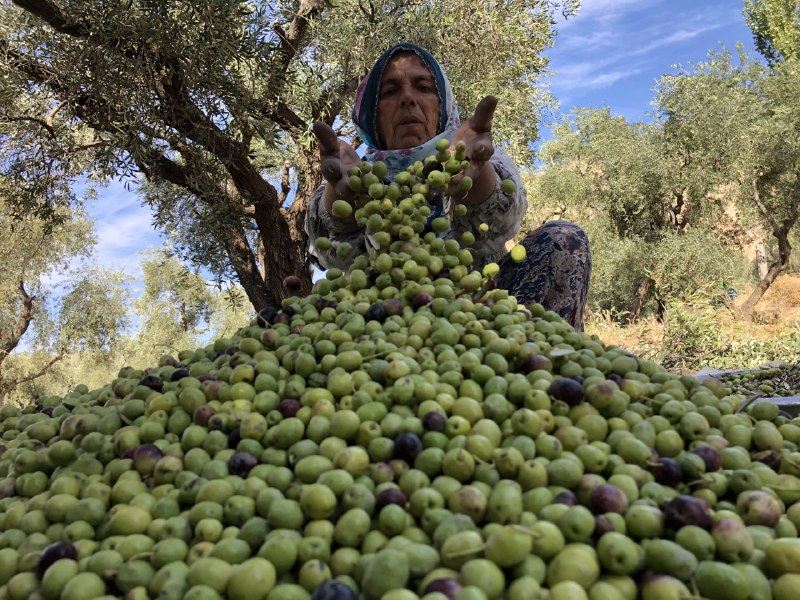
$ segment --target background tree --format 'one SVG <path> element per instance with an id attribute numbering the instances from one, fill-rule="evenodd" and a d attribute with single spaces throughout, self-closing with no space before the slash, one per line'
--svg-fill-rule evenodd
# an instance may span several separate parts
<path id="1" fill-rule="evenodd" d="M 119 274 L 75 268 L 65 281 L 55 281 L 56 274 L 69 273 L 72 265 L 89 255 L 94 244 L 91 222 L 77 212 L 71 212 L 63 207 L 57 209 L 55 224 L 30 215 L 20 220 L 15 219 L 9 214 L 7 202 L 0 195 L 0 228 L 5 233 L 0 238 L 0 399 L 22 384 L 41 378 L 68 353 L 83 349 L 109 348 L 126 324 L 127 300 L 123 288 L 124 283 Z M 19 348 L 24 337 L 33 353 L 25 363 L 11 365 L 10 354 Z"/>
<path id="2" fill-rule="evenodd" d="M 471 111 L 479 97 L 490 92 L 501 98 L 495 126 L 515 158 L 528 159 L 528 144 L 535 139 L 543 94 L 532 86 L 547 63 L 541 52 L 553 42 L 554 12 L 573 13 L 579 0 L 511 0 L 478 9 L 469 1 L 344 0 L 328 4 L 323 0 L 150 2 L 142 0 L 125 2 L 17 0 L 0 8 L 0 105 L 8 106 L 0 166 L 22 191 L 18 205 L 37 204 L 43 209 L 66 198 L 64 176 L 76 172 L 76 160 L 98 177 L 144 175 L 148 183 L 144 195 L 184 258 L 213 268 L 220 279 L 236 276 L 256 310 L 287 295 L 282 282 L 288 274 L 310 275 L 302 227 L 307 199 L 321 180 L 309 124 L 318 119 L 336 127 L 338 134 L 349 135 L 346 116 L 356 84 L 380 52 L 403 38 L 426 45 L 447 66 L 462 110 Z"/>
<path id="3" fill-rule="evenodd" d="M 800 0 L 745 0 L 745 20 L 753 33 L 756 48 L 767 60 L 771 64 L 782 61 L 800 58 Z"/>
<path id="4" fill-rule="evenodd" d="M 665 299 L 671 295 L 680 295 L 698 285 L 717 285 L 732 264 L 717 259 L 726 251 L 711 236 L 695 233 L 681 240 L 691 227 L 700 228 L 706 223 L 710 206 L 705 200 L 714 179 L 693 168 L 690 147 L 682 140 L 667 137 L 660 123 L 631 123 L 605 109 L 578 109 L 555 126 L 553 140 L 544 145 L 542 152 L 545 170 L 535 181 L 532 191 L 542 217 L 564 216 L 578 222 L 589 232 L 594 254 L 592 305 L 597 309 L 626 314 L 629 321 L 635 320 L 650 300 L 654 298 L 659 315 L 663 313 Z M 691 254 L 700 262 L 685 262 Z M 687 269 L 702 275 L 703 283 Z M 677 260 L 670 259 L 674 251 Z"/>
<path id="5" fill-rule="evenodd" d="M 196 336 L 208 330 L 214 296 L 206 281 L 198 274 L 189 270 L 168 248 L 160 248 L 150 252 L 141 263 L 144 283 L 143 293 L 136 301 L 134 305 L 140 319 L 139 344 L 159 348 L 162 353 L 168 348 L 182 348 L 196 342 Z"/>
<path id="6" fill-rule="evenodd" d="M 671 137 L 693 145 L 693 168 L 735 186 L 733 197 L 744 219 L 755 225 L 760 225 L 772 235 L 773 249 L 767 272 L 740 308 L 744 316 L 750 316 L 755 306 L 780 273 L 789 267 L 792 250 L 791 237 L 800 213 L 800 100 L 797 93 L 800 85 L 800 61 L 788 61 L 778 64 L 771 70 L 741 55 L 737 65 L 727 53 L 713 54 L 711 60 L 698 65 L 693 71 L 663 78 L 659 85 L 657 103 L 665 121 L 664 127 Z"/>

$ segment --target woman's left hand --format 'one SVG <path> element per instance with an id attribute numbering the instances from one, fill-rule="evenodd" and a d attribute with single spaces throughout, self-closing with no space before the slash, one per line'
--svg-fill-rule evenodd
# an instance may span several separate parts
<path id="1" fill-rule="evenodd" d="M 462 124 L 451 141 L 451 150 L 460 142 L 466 145 L 466 159 L 471 165 L 462 173 L 452 178 L 447 193 L 458 202 L 470 205 L 480 204 L 488 198 L 494 190 L 497 182 L 496 173 L 489 160 L 494 153 L 491 128 L 494 114 L 497 104 L 497 98 L 491 95 L 483 98 L 479 103 L 472 117 Z M 460 184 L 464 176 L 469 176 L 472 180 L 472 187 L 466 194 Z"/>

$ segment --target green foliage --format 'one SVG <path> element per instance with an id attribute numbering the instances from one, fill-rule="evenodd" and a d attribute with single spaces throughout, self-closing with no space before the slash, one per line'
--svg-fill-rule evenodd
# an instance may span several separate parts
<path id="1" fill-rule="evenodd" d="M 104 351 L 108 350 L 129 324 L 128 311 L 130 300 L 130 292 L 127 285 L 131 278 L 122 273 L 93 268 L 82 274 L 60 301 L 57 317 L 57 335 L 54 344 L 57 351 L 90 349 Z"/>
<path id="2" fill-rule="evenodd" d="M 527 226 L 551 214 L 559 214 L 574 221 L 587 231 L 593 251 L 593 269 L 589 304 L 593 311 L 608 311 L 620 320 L 641 309 L 633 303 L 637 295 L 642 295 L 645 309 L 656 310 L 669 298 L 683 298 L 698 290 L 711 291 L 740 277 L 743 268 L 733 251 L 713 228 L 712 219 L 715 203 L 705 201 L 717 180 L 714 174 L 707 175 L 691 168 L 685 157 L 687 144 L 668 135 L 662 124 L 630 123 L 606 109 L 578 109 L 556 126 L 554 139 L 544 146 L 542 153 L 546 168 L 529 186 L 533 216 L 529 218 Z"/>
<path id="3" fill-rule="evenodd" d="M 744 12 L 746 21 L 753 34 L 756 47 L 761 54 L 772 64 L 785 60 L 800 58 L 800 0 L 745 0 Z"/>
<path id="4" fill-rule="evenodd" d="M 204 279 L 198 274 L 191 271 L 166 248 L 153 251 L 141 264 L 144 283 L 144 292 L 137 302 L 137 311 L 145 317 L 143 328 L 165 330 L 171 332 L 179 331 L 186 332 L 199 329 L 209 320 L 213 297 Z"/>

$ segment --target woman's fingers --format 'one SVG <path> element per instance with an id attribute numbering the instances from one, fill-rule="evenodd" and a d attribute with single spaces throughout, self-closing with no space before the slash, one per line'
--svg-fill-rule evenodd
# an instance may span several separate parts
<path id="1" fill-rule="evenodd" d="M 335 133 L 331 127 L 321 121 L 316 121 L 313 125 L 312 129 L 319 142 L 320 148 L 320 154 L 323 158 L 329 156 L 339 158 L 339 141 Z"/>
<path id="2" fill-rule="evenodd" d="M 482 164 L 490 159 L 494 152 L 494 147 L 491 139 L 487 139 L 486 136 L 480 136 L 475 142 L 472 149 L 471 158 L 474 163 Z"/>
<path id="3" fill-rule="evenodd" d="M 341 162 L 338 157 L 333 157 L 329 156 L 323 158 L 321 167 L 323 176 L 326 180 L 334 184 L 340 180 L 342 176 L 342 171 Z"/>
<path id="4" fill-rule="evenodd" d="M 486 133 L 491 131 L 491 127 L 494 114 L 497 104 L 497 98 L 490 95 L 483 98 L 477 106 L 473 115 L 470 119 L 470 125 L 476 133 Z"/>

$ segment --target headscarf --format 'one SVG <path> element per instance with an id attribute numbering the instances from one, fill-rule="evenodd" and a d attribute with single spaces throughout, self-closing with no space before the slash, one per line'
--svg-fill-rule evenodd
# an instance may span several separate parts
<path id="1" fill-rule="evenodd" d="M 360 137 L 367 146 L 365 158 L 371 162 L 384 161 L 388 168 L 388 177 L 391 178 L 415 162 L 435 153 L 435 145 L 441 138 L 451 139 L 460 125 L 460 120 L 457 105 L 448 79 L 443 69 L 433 56 L 425 49 L 414 44 L 405 42 L 394 45 L 384 52 L 361 82 L 357 90 L 352 116 Z M 404 51 L 414 52 L 428 67 L 435 79 L 439 101 L 439 114 L 437 135 L 420 146 L 406 149 L 390 150 L 381 147 L 380 137 L 378 133 L 377 118 L 380 82 L 386 65 L 395 54 Z"/>

